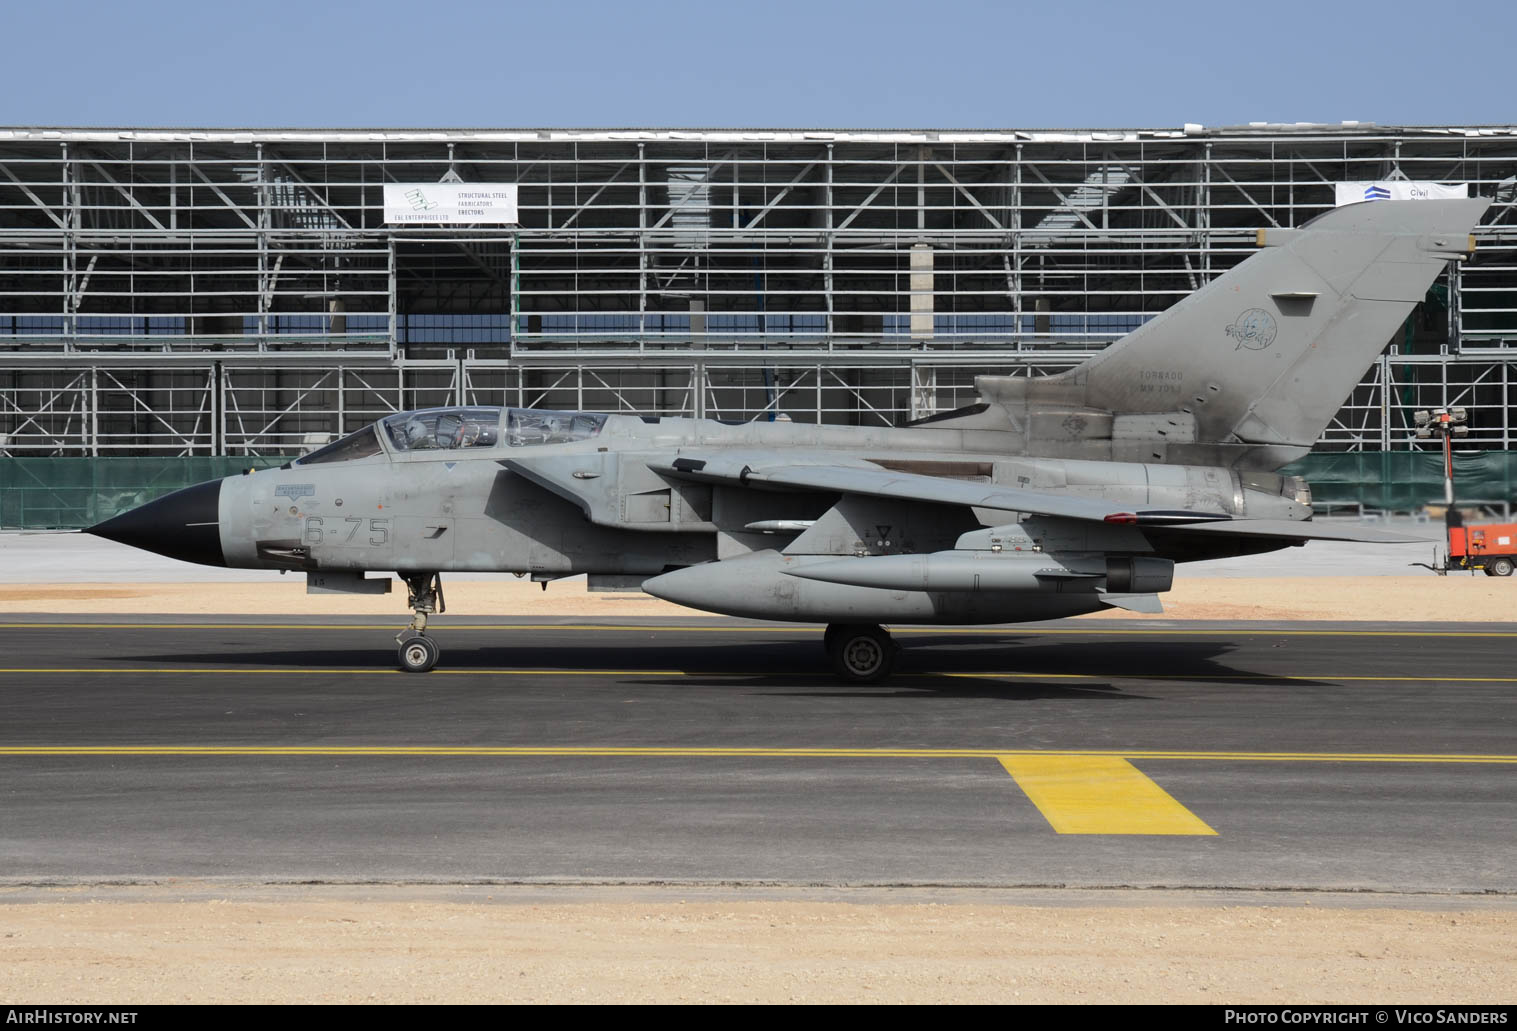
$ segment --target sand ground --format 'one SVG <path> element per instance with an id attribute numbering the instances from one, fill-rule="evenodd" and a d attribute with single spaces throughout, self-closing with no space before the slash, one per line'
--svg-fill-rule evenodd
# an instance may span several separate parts
<path id="1" fill-rule="evenodd" d="M 1174 589 L 1162 596 L 1166 618 L 1207 620 L 1517 621 L 1517 579 L 1460 573 L 1442 577 L 1425 573 L 1399 576 L 1336 576 L 1176 579 Z M 304 577 L 293 576 L 273 582 L 0 584 L 0 612 L 71 613 L 318 615 L 358 614 L 382 616 L 402 627 L 409 617 L 401 584 L 389 595 L 305 594 Z M 552 583 L 545 592 L 536 584 L 504 577 L 498 579 L 454 581 L 444 586 L 450 612 L 473 615 L 580 617 L 700 616 L 707 615 L 637 593 L 588 594 L 583 580 Z M 1157 617 L 1114 610 L 1079 618 L 1094 620 Z"/>
<path id="2" fill-rule="evenodd" d="M 1389 909 L 1337 898 L 1263 904 L 1226 897 L 1152 900 L 1140 892 L 1029 899 L 978 891 L 890 901 L 880 889 L 855 902 L 842 893 L 724 891 L 674 888 L 426 889 L 400 886 L 387 893 L 290 886 L 277 898 L 267 888 L 174 900 L 177 889 L 33 889 L 7 904 L 0 892 L 0 1002 L 145 1003 L 740 1002 L 1237 1003 L 1517 1003 L 1513 961 L 1517 910 L 1428 899 Z"/>

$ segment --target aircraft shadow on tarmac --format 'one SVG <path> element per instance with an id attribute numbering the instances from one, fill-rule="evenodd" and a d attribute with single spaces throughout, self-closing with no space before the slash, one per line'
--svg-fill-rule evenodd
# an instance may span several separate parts
<path id="1" fill-rule="evenodd" d="M 1192 640 L 1116 640 L 1095 642 L 1068 640 L 1049 641 L 1046 637 L 1025 644 L 996 639 L 967 641 L 959 637 L 935 640 L 918 638 L 910 643 L 897 670 L 904 674 L 925 670 L 943 673 L 1014 673 L 1020 676 L 1043 673 L 1052 677 L 1079 676 L 1114 680 L 1152 681 L 1187 680 L 1202 684 L 1328 686 L 1332 681 L 1240 668 L 1222 661 L 1239 650 L 1239 643 L 1223 638 Z"/>
<path id="2" fill-rule="evenodd" d="M 1113 685 L 1114 681 L 1155 682 L 1182 680 L 1200 686 L 1212 685 L 1313 687 L 1329 685 L 1332 681 L 1273 675 L 1237 668 L 1221 661 L 1238 647 L 1224 638 L 1194 641 L 1048 641 L 1033 634 L 979 637 L 907 638 L 895 676 L 883 685 L 850 687 L 845 693 L 923 694 L 940 697 L 1074 697 L 1122 700 L 1146 697 Z M 462 635 L 446 647 L 442 669 L 455 671 L 500 669 L 575 672 L 610 680 L 631 679 L 672 686 L 794 687 L 799 680 L 835 686 L 818 639 L 768 640 L 761 642 L 656 645 L 491 644 L 470 646 Z M 135 657 L 140 661 L 199 666 L 296 668 L 318 675 L 327 670 L 393 670 L 386 648 L 319 648 L 269 650 L 253 648 L 206 653 L 178 653 Z M 1037 643 L 1018 643 L 1025 636 Z"/>
<path id="3" fill-rule="evenodd" d="M 830 678 L 817 678 L 827 686 L 814 689 L 796 689 L 795 678 L 786 678 L 782 684 L 769 677 L 770 684 L 790 690 L 763 690 L 755 693 L 770 697 L 829 699 L 893 698 L 954 699 L 989 701 L 1086 700 L 1119 702 L 1126 701 L 1153 701 L 1155 697 L 1097 681 L 1083 681 L 1077 684 L 1048 680 L 1027 679 L 1009 680 L 954 680 L 912 674 L 907 670 L 884 684 L 843 686 Z M 743 687 L 767 687 L 760 677 L 741 681 Z M 725 681 L 695 680 L 697 684 L 734 686 L 730 678 Z M 664 681 L 668 686 L 691 685 L 690 677 L 677 681 Z"/>

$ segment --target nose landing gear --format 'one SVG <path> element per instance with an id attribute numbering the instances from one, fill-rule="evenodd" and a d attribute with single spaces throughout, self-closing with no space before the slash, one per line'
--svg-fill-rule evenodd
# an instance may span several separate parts
<path id="1" fill-rule="evenodd" d="M 445 612 L 445 603 L 439 573 L 401 574 L 408 588 L 408 603 L 413 611 L 413 619 L 397 636 L 399 669 L 407 672 L 420 673 L 434 669 L 440 656 L 440 647 L 426 633 L 428 615 Z"/>

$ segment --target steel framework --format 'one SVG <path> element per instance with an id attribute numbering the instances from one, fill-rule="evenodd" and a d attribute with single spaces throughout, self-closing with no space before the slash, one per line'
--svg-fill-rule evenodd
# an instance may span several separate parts
<path id="1" fill-rule="evenodd" d="M 1461 403 L 1479 414 L 1470 439 L 1486 447 L 1512 449 L 1511 364 L 1517 347 L 1517 127 L 1259 126 L 1104 132 L 523 130 L 467 131 L 0 130 L 0 455 L 236 454 L 296 452 L 394 409 L 458 400 L 745 418 L 878 422 L 923 415 L 968 401 L 977 370 L 1043 375 L 1071 366 L 1250 254 L 1258 228 L 1299 225 L 1332 206 L 1334 182 L 1401 178 L 1461 183 L 1497 200 L 1478 232 L 1477 258 L 1441 281 L 1324 434 L 1323 446 L 1341 449 L 1411 448 L 1411 409 Z M 383 184 L 446 181 L 520 184 L 520 224 L 512 226 L 395 227 L 384 223 Z"/>

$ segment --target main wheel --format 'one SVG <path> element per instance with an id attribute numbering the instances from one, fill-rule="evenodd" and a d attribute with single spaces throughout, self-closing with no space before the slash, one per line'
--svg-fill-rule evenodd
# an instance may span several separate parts
<path id="1" fill-rule="evenodd" d="M 841 680 L 854 683 L 874 683 L 885 679 L 893 670 L 899 649 L 887 631 L 876 625 L 833 625 L 828 627 L 826 643 L 834 671 Z"/>
<path id="2" fill-rule="evenodd" d="M 1488 562 L 1485 568 L 1488 575 L 1505 577 L 1513 575 L 1514 563 L 1509 557 L 1499 557 Z"/>
<path id="3" fill-rule="evenodd" d="M 436 664 L 440 656 L 440 650 L 437 644 L 429 638 L 422 636 L 416 636 L 407 640 L 399 646 L 398 655 L 400 669 L 407 672 L 420 673 L 430 671 Z"/>

